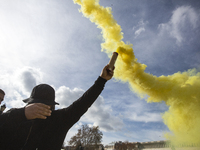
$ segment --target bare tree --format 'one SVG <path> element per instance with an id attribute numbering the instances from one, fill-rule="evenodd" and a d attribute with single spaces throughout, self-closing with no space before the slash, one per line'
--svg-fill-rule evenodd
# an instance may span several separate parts
<path id="1" fill-rule="evenodd" d="M 72 137 L 71 138 L 69 142 L 68 140 L 68 144 L 76 147 L 76 146 L 80 145 L 85 148 L 84 149 L 84 150 L 86 149 L 88 150 L 94 148 L 92 149 L 98 148 L 99 144 L 101 144 L 103 133 L 100 131 L 98 126 L 89 127 L 86 123 L 85 125 L 81 125 L 83 126 L 79 129 L 78 128 L 78 133 Z"/>

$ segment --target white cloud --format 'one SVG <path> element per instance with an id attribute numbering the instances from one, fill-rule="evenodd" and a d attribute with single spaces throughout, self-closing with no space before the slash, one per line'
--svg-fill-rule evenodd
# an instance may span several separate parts
<path id="1" fill-rule="evenodd" d="M 143 32 L 145 32 L 145 28 L 146 24 L 148 24 L 147 20 L 145 23 L 142 19 L 141 21 L 139 21 L 137 25 L 133 27 L 133 30 L 137 30 L 135 32 L 135 38 L 136 38 Z"/>
<path id="2" fill-rule="evenodd" d="M 106 132 L 111 131 L 116 131 L 121 130 L 124 125 L 122 119 L 118 116 L 113 115 L 112 112 L 112 108 L 109 106 L 104 104 L 104 99 L 101 95 L 88 111 L 84 117 L 83 120 L 87 120 L 94 123 L 92 124 L 95 126 L 99 126 L 101 130 Z"/>
<path id="3" fill-rule="evenodd" d="M 152 122 L 162 122 L 162 117 L 160 113 L 153 112 L 155 108 L 147 107 L 148 103 L 147 105 L 145 101 L 139 101 L 139 102 L 125 106 L 126 108 L 127 109 L 123 112 L 123 116 L 126 117 L 124 118 L 130 121 L 143 122 L 147 123 Z M 160 109 L 162 108 L 158 108 L 156 109 Z"/>
<path id="4" fill-rule="evenodd" d="M 189 6 L 182 6 L 180 7 L 179 7 L 175 10 L 174 10 L 171 18 L 169 22 L 165 23 L 159 25 L 160 33 L 163 34 L 168 34 L 172 37 L 176 39 L 177 44 L 179 44 L 185 40 L 184 33 L 185 30 L 187 30 L 191 31 L 197 27 L 198 20 L 199 16 L 195 9 Z"/>
<path id="5" fill-rule="evenodd" d="M 20 0 L 16 2 L 6 1 L 0 3 L 0 18 L 1 22 L 0 27 L 0 40 L 1 62 L 0 66 L 2 69 L 5 65 L 7 69 L 12 69 L 13 71 L 16 67 L 21 67 L 25 65 L 30 66 L 39 67 L 43 70 L 53 70 L 49 67 L 55 67 L 53 66 L 61 67 L 61 65 L 55 65 L 62 61 L 63 64 L 70 63 L 71 67 L 76 63 L 70 59 L 68 53 L 76 53 L 76 49 L 74 45 L 69 41 L 73 39 L 78 27 L 79 23 L 76 24 L 76 19 L 69 13 L 66 12 L 69 11 L 73 8 L 67 8 L 58 2 L 56 1 L 28 1 Z M 73 47 L 73 51 L 65 47 Z"/>
<path id="6" fill-rule="evenodd" d="M 41 83 L 43 74 L 39 69 L 35 68 L 28 67 L 24 67 L 13 71 L 5 71 L 0 77 L 0 84 L 2 89 L 6 92 L 5 103 L 7 104 L 8 108 L 16 107 L 20 107 L 24 106 L 24 103 L 21 101 L 24 99 L 30 96 L 31 90 L 32 92 L 33 87 L 40 83 Z"/>
<path id="7" fill-rule="evenodd" d="M 133 139 L 137 140 L 134 142 L 147 142 L 154 141 L 167 140 L 164 137 L 164 133 L 169 132 L 167 131 L 154 130 L 146 129 L 142 129 L 138 131 L 130 131 L 125 133 L 125 136 L 128 137 L 130 138 L 128 139 Z"/>
<path id="8" fill-rule="evenodd" d="M 62 86 L 57 89 L 59 90 L 56 90 L 56 100 L 60 105 L 56 107 L 61 108 L 62 108 L 66 107 L 70 105 L 81 96 L 84 92 L 84 90 L 78 88 L 70 89 L 71 88 L 64 86 Z"/>
<path id="9" fill-rule="evenodd" d="M 145 123 L 150 122 L 162 122 L 162 119 L 161 114 L 157 113 L 151 113 L 145 112 L 141 114 L 132 113 L 132 114 L 127 116 L 127 118 L 133 121 L 142 122 L 147 122 Z"/>
<path id="10" fill-rule="evenodd" d="M 42 72 L 38 69 L 29 67 L 25 67 L 23 68 L 16 72 L 18 72 L 18 77 L 17 75 L 18 80 L 17 81 L 19 85 L 20 85 L 22 86 L 18 86 L 23 90 L 23 93 L 28 92 L 29 94 L 31 90 L 32 92 L 33 86 L 34 88 L 37 84 L 41 83 L 42 79 Z"/>
<path id="11" fill-rule="evenodd" d="M 140 34 L 146 30 L 144 29 L 146 28 L 142 27 L 137 30 L 135 32 L 136 37 L 140 35 Z"/>
<path id="12" fill-rule="evenodd" d="M 147 142 L 154 141 L 167 140 L 164 138 L 164 134 L 167 132 L 169 132 L 168 130 L 164 130 L 148 129 L 143 129 L 141 128 L 136 130 L 137 129 L 129 130 L 127 129 L 120 132 L 116 132 L 104 133 L 103 143 L 106 145 L 111 143 L 112 142 L 117 141 L 121 141 L 138 142 Z"/>
<path id="13" fill-rule="evenodd" d="M 21 101 L 24 99 L 21 94 L 21 93 L 16 90 L 13 90 L 13 91 L 12 95 L 13 93 L 12 97 L 10 97 L 12 100 L 4 102 L 8 105 L 9 109 L 12 108 L 19 108 L 24 106 L 25 104 Z"/>
<path id="14" fill-rule="evenodd" d="M 92 106 L 89 109 L 86 113 L 81 119 L 80 121 L 83 122 L 91 123 L 95 126 L 99 126 L 102 131 L 114 131 L 119 130 L 123 127 L 123 123 L 121 119 L 119 117 L 115 116 L 112 115 L 112 109 L 104 103 L 104 98 L 101 96 L 99 96 Z M 60 108 L 67 107 L 80 97 L 81 97 L 84 92 L 84 90 L 78 88 L 70 89 L 69 87 L 61 86 L 56 91 L 56 101 L 61 104 L 60 105 L 56 107 Z"/>

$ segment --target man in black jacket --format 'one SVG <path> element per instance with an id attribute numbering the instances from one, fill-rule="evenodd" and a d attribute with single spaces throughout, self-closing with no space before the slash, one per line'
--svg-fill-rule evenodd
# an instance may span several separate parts
<path id="1" fill-rule="evenodd" d="M 59 104 L 55 100 L 55 93 L 54 89 L 50 86 L 46 84 L 41 84 L 35 87 L 32 91 L 30 98 L 23 101 L 29 104 L 25 108 L 17 109 L 12 109 L 4 114 L 7 115 L 6 121 L 4 120 L 2 124 L 0 121 L 0 150 L 56 150 L 60 150 L 66 135 L 68 131 L 80 118 L 88 109 L 98 97 L 102 91 L 107 80 L 111 79 L 113 75 L 113 71 L 108 70 L 109 66 L 107 64 L 103 69 L 101 74 L 92 86 L 77 100 L 72 104 L 69 107 L 57 110 L 54 110 L 56 104 Z M 51 115 L 47 110 L 45 118 L 41 119 L 27 119 L 26 109 L 33 106 L 33 105 L 38 103 L 42 103 L 48 105 L 52 111 Z"/>

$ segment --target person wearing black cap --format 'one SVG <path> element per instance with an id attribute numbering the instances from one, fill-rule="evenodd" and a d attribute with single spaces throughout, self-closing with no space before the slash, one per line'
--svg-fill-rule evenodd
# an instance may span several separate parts
<path id="1" fill-rule="evenodd" d="M 52 112 L 50 116 L 46 116 L 46 119 L 36 119 L 28 120 L 25 113 L 23 109 L 19 112 L 24 115 L 19 115 L 17 119 L 21 121 L 16 122 L 18 123 L 12 121 L 12 114 L 16 112 L 10 111 L 11 118 L 4 124 L 4 131 L 0 130 L 0 149 L 9 150 L 60 150 L 64 141 L 66 135 L 68 131 L 80 118 L 88 109 L 98 97 L 102 91 L 107 80 L 111 79 L 113 75 L 113 71 L 108 70 L 109 66 L 107 65 L 102 70 L 101 74 L 95 82 L 79 99 L 75 101 L 69 106 L 65 108 L 61 109 L 55 110 L 55 105 L 59 105 L 55 100 L 55 91 L 50 85 L 46 84 L 40 84 L 33 88 L 31 95 L 28 99 L 22 100 L 27 104 L 26 108 L 34 104 L 41 103 L 47 105 L 51 108 Z M 7 124 L 7 129 L 5 126 Z M 4 137 L 1 136 L 4 135 Z"/>

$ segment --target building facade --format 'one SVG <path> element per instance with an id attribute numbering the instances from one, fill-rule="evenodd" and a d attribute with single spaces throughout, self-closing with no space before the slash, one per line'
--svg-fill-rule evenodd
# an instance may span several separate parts
<path id="1" fill-rule="evenodd" d="M 112 143 L 104 147 L 105 150 L 200 150 L 200 144 L 184 144 L 178 145 L 175 147 L 168 141 L 160 141 L 144 142 L 123 142 L 119 141 L 119 142 Z"/>

